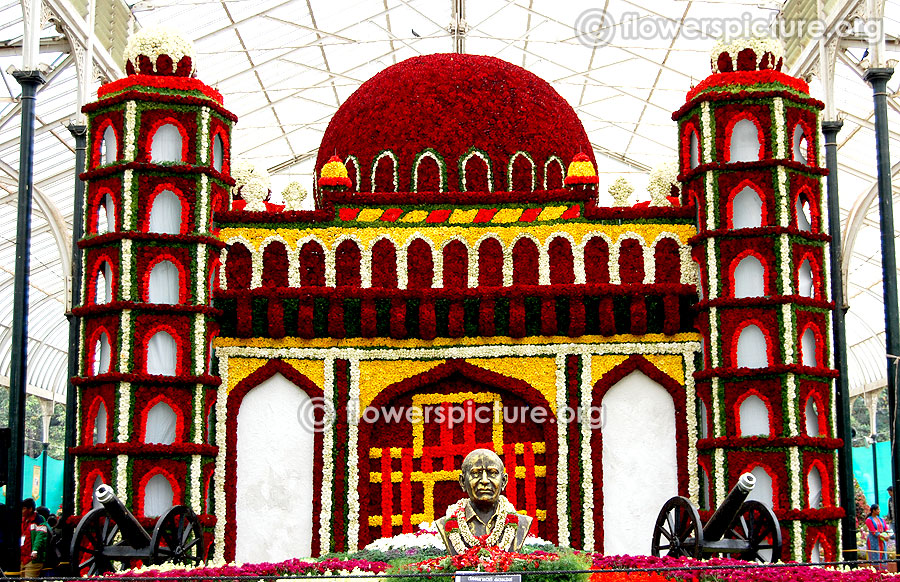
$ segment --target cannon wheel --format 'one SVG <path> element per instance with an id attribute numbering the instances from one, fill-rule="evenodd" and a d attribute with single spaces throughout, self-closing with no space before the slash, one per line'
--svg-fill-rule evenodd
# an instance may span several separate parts
<path id="1" fill-rule="evenodd" d="M 154 564 L 159 564 L 168 562 L 184 565 L 199 565 L 203 558 L 203 535 L 199 520 L 191 509 L 185 506 L 180 505 L 170 508 L 158 521 L 152 533 L 150 562 Z"/>
<path id="2" fill-rule="evenodd" d="M 782 548 L 782 536 L 779 521 L 770 507 L 756 500 L 751 500 L 743 503 L 738 514 L 725 535 L 726 538 L 744 541 L 748 544 L 748 549 L 732 556 L 747 561 L 753 561 L 763 563 L 774 563 L 780 560 Z"/>
<path id="3" fill-rule="evenodd" d="M 680 557 L 685 556 L 699 558 L 703 544 L 703 537 L 701 524 L 698 512 L 690 500 L 684 497 L 677 496 L 670 499 L 665 503 L 658 516 L 654 530 L 651 551 L 653 556 L 664 555 L 674 557 Z"/>
<path id="4" fill-rule="evenodd" d="M 74 576 L 94 576 L 113 571 L 112 561 L 104 555 L 104 549 L 115 544 L 119 531 L 119 527 L 110 517 L 104 508 L 96 508 L 87 513 L 75 529 L 70 549 L 70 561 Z"/>

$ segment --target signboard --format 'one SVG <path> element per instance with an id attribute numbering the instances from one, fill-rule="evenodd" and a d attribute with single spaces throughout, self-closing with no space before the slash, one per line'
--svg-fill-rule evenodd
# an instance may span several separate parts
<path id="1" fill-rule="evenodd" d="M 33 468 L 32 483 L 32 498 L 37 500 L 40 496 L 41 490 L 41 467 L 36 464 Z"/>

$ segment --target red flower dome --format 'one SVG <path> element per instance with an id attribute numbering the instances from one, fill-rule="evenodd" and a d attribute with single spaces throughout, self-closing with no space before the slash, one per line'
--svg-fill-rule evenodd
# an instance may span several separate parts
<path id="1" fill-rule="evenodd" d="M 470 191 L 523 189 L 521 183 L 531 187 L 530 167 L 533 162 L 535 189 L 543 189 L 546 165 L 550 162 L 548 187 L 559 188 L 567 166 L 578 152 L 588 152 L 594 165 L 593 149 L 575 111 L 547 82 L 522 68 L 492 57 L 460 54 L 436 54 L 412 58 L 385 69 L 357 89 L 336 112 L 323 136 L 316 165 L 317 175 L 335 151 L 345 161 L 355 186 L 360 191 L 395 191 L 425 190 Z M 423 163 L 435 177 L 423 186 Z M 461 168 L 461 161 L 472 155 L 479 157 Z M 419 167 L 419 179 L 414 187 L 413 171 Z M 378 163 L 373 189 L 373 164 Z M 470 174 L 462 185 L 462 170 Z M 490 160 L 489 176 L 483 161 Z M 515 177 L 526 173 L 527 181 Z M 510 186 L 509 174 L 516 174 Z"/>

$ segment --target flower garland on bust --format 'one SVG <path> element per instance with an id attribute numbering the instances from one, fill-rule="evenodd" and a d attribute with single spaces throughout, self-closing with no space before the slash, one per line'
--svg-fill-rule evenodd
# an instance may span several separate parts
<path id="1" fill-rule="evenodd" d="M 468 526 L 465 509 L 469 499 L 461 499 L 455 504 L 449 508 L 447 514 L 449 518 L 445 523 L 445 530 L 448 539 L 457 553 L 462 554 L 472 547 L 481 547 L 488 548 L 492 547 L 509 548 L 515 539 L 519 521 L 519 515 L 506 497 L 501 495 L 499 501 L 498 516 L 490 532 L 484 536 L 476 536 Z"/>

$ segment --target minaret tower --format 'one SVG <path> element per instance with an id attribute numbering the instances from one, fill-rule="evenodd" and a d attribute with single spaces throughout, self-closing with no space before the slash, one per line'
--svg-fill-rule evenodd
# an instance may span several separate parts
<path id="1" fill-rule="evenodd" d="M 76 511 L 81 515 L 92 508 L 92 490 L 102 482 L 111 485 L 118 496 L 146 526 L 173 505 L 189 505 L 206 527 L 212 524 L 211 478 L 215 467 L 214 425 L 211 417 L 218 379 L 211 355 L 211 342 L 216 333 L 211 297 L 222 243 L 214 236 L 213 211 L 227 204 L 231 126 L 237 118 L 223 107 L 221 94 L 193 77 L 193 47 L 169 31 L 144 30 L 132 38 L 126 50 L 128 76 L 99 88 L 97 101 L 84 107 L 89 129 L 85 206 L 85 237 L 81 241 L 84 273 L 81 304 L 73 311 L 82 318 L 81 371 L 75 381 L 78 391 L 78 445 L 76 449 Z"/>
<path id="2" fill-rule="evenodd" d="M 696 205 L 698 234 L 690 241 L 699 276 L 699 325 L 704 341 L 703 365 L 697 373 L 698 465 L 702 503 L 709 509 L 721 502 L 740 474 L 751 470 L 758 479 L 752 497 L 772 505 L 782 524 L 785 545 L 782 558 L 797 560 L 835 560 L 838 556 L 838 520 L 844 511 L 837 506 L 835 408 L 830 321 L 827 216 L 821 185 L 819 111 L 823 104 L 809 96 L 808 84 L 781 72 L 781 48 L 774 40 L 746 39 L 718 45 L 711 55 L 713 74 L 689 92 L 686 104 L 672 116 L 678 123 L 684 203 Z"/>

